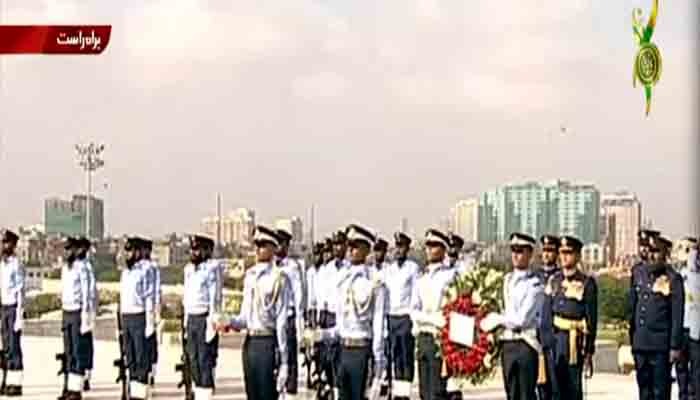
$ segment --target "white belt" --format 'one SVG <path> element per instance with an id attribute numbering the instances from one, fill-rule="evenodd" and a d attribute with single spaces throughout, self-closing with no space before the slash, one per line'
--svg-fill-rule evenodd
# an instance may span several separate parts
<path id="1" fill-rule="evenodd" d="M 531 347 L 538 353 L 542 353 L 542 347 L 537 338 L 537 329 L 531 328 L 515 332 L 510 329 L 506 329 L 503 333 L 500 339 L 503 341 L 515 341 L 522 340 Z"/>
<path id="2" fill-rule="evenodd" d="M 336 339 L 337 337 L 337 332 L 335 328 L 330 328 L 328 329 L 319 329 L 318 332 L 318 339 L 321 340 Z"/>
<path id="3" fill-rule="evenodd" d="M 208 313 L 209 310 L 208 307 L 204 307 L 202 308 L 190 308 L 186 309 L 185 314 L 192 314 L 196 315 L 200 314 L 204 314 Z"/>
<path id="4" fill-rule="evenodd" d="M 81 307 L 79 306 L 76 308 L 71 308 L 73 307 L 65 308 L 67 307 L 62 308 L 63 311 L 70 312 L 74 312 L 81 311 Z"/>
<path id="5" fill-rule="evenodd" d="M 120 310 L 122 314 L 133 314 L 144 313 L 145 311 L 145 307 L 133 306 L 131 307 L 121 308 Z"/>

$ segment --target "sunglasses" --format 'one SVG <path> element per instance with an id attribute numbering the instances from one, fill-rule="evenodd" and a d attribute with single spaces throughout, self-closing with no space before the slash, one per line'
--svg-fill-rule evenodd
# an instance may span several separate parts
<path id="1" fill-rule="evenodd" d="M 661 249 L 657 248 L 650 248 L 647 250 L 651 253 L 660 253 L 661 251 Z"/>
<path id="2" fill-rule="evenodd" d="M 559 254 L 565 255 L 569 255 L 574 253 L 574 251 L 572 250 L 570 250 L 566 249 L 568 250 L 561 250 L 560 249 Z"/>

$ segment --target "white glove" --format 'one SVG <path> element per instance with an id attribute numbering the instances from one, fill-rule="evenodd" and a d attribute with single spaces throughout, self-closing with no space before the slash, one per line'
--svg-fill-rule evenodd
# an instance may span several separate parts
<path id="1" fill-rule="evenodd" d="M 24 325 L 24 321 L 23 314 L 21 310 L 18 310 L 16 317 L 16 319 L 14 325 L 14 332 L 18 332 L 22 330 Z"/>
<path id="2" fill-rule="evenodd" d="M 503 318 L 500 314 L 494 313 L 489 313 L 485 318 L 480 321 L 480 326 L 483 331 L 489 332 L 494 330 L 499 326 L 504 324 Z"/>
<path id="3" fill-rule="evenodd" d="M 288 365 L 286 364 L 282 364 L 279 368 L 277 379 L 277 389 L 278 393 L 282 393 L 286 389 L 286 385 L 288 377 Z"/>
<path id="4" fill-rule="evenodd" d="M 146 339 L 152 336 L 155 332 L 155 326 L 154 317 L 152 313 L 146 313 L 145 335 Z"/>
<path id="5" fill-rule="evenodd" d="M 215 325 L 215 322 L 211 319 L 207 319 L 207 322 L 205 334 L 205 339 L 206 343 L 210 343 L 215 337 L 217 333 Z"/>
<path id="6" fill-rule="evenodd" d="M 89 313 L 84 311 L 81 315 L 80 334 L 83 335 L 87 334 L 87 333 L 92 331 L 92 320 Z"/>
<path id="7" fill-rule="evenodd" d="M 429 319 L 430 323 L 439 328 L 443 328 L 446 324 L 446 320 L 442 313 L 433 313 L 433 314 L 429 316 Z"/>
<path id="8" fill-rule="evenodd" d="M 368 400 L 377 400 L 380 398 L 381 388 L 381 384 L 380 380 L 375 378 L 372 383 L 370 389 Z"/>

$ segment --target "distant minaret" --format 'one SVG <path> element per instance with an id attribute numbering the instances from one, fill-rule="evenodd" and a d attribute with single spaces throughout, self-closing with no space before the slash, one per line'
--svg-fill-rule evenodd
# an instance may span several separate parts
<path id="1" fill-rule="evenodd" d="M 216 243 L 217 253 L 221 253 L 222 244 L 221 240 L 222 226 L 222 215 L 221 196 L 220 192 L 217 196 L 217 220 Z M 217 255 L 220 256 L 220 254 Z"/>
<path id="2" fill-rule="evenodd" d="M 312 202 L 310 213 L 310 230 L 309 239 L 310 243 L 309 244 L 309 248 L 311 248 L 315 242 L 315 206 Z"/>

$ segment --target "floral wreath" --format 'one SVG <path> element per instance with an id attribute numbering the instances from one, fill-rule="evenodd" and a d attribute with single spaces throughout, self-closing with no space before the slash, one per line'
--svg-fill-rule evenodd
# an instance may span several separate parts
<path id="1" fill-rule="evenodd" d="M 450 378 L 455 379 L 460 383 L 467 381 L 475 385 L 481 384 L 494 375 L 496 362 L 500 357 L 502 350 L 497 332 L 486 332 L 479 327 L 482 319 L 492 312 L 498 313 L 502 310 L 503 298 L 503 286 L 504 274 L 495 270 L 484 267 L 478 267 L 468 272 L 460 275 L 447 289 L 445 304 L 442 309 L 446 323 L 436 339 L 443 361 L 443 371 L 449 374 Z M 475 331 L 473 345 L 468 347 L 450 340 L 450 323 L 452 313 L 457 313 L 474 318 Z"/>

